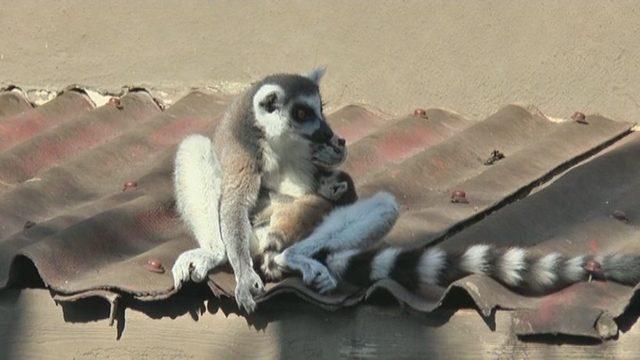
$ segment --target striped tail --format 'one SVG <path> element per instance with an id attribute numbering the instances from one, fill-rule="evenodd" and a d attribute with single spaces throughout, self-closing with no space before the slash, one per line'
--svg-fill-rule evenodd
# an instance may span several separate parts
<path id="1" fill-rule="evenodd" d="M 499 248 L 488 245 L 474 245 L 461 252 L 447 252 L 437 247 L 415 249 L 389 248 L 368 251 L 348 250 L 327 255 L 324 261 L 331 272 L 339 280 L 362 286 L 366 286 L 377 280 L 392 279 L 411 290 L 421 285 L 433 285 L 446 286 L 463 277 L 472 274 L 487 275 L 509 287 L 526 292 L 544 293 L 559 289 L 570 284 L 587 280 L 591 276 L 628 285 L 636 285 L 640 280 L 640 255 L 613 254 L 602 256 L 587 255 L 568 257 L 556 252 L 539 256 L 522 247 Z"/>

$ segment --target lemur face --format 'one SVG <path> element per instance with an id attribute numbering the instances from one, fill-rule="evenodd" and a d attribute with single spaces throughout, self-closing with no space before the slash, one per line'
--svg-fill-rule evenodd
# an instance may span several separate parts
<path id="1" fill-rule="evenodd" d="M 318 194 L 336 205 L 345 205 L 353 203 L 357 200 L 357 194 L 355 189 L 355 185 L 351 177 L 346 173 L 342 171 L 329 171 L 327 172 L 323 172 L 319 175 L 318 184 Z"/>
<path id="2" fill-rule="evenodd" d="M 286 74 L 267 77 L 257 85 L 257 89 L 253 99 L 253 107 L 257 122 L 264 130 L 268 139 L 276 139 L 280 144 L 284 140 L 301 144 L 307 144 L 313 161 L 319 166 L 329 168 L 337 166 L 346 159 L 346 152 L 345 141 L 334 134 L 324 117 L 318 84 L 324 70 L 317 70 L 306 76 Z"/>

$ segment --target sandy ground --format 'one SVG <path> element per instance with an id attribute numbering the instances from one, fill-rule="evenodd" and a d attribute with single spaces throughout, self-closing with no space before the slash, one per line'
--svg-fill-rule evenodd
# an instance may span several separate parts
<path id="1" fill-rule="evenodd" d="M 329 70 L 323 86 L 330 108 L 355 102 L 366 103 L 396 114 L 408 113 L 415 107 L 446 107 L 473 118 L 486 116 L 504 104 L 517 102 L 536 105 L 552 117 L 568 117 L 575 110 L 601 113 L 620 120 L 635 120 L 640 107 L 640 7 L 636 1 L 525 1 L 376 2 L 362 1 L 283 2 L 215 1 L 86 1 L 65 0 L 56 2 L 34 1 L 5 1 L 0 13 L 0 84 L 12 83 L 28 88 L 60 88 L 73 82 L 113 91 L 124 85 L 142 85 L 167 93 L 168 98 L 175 98 L 191 87 L 211 86 L 232 92 L 267 73 L 279 71 L 304 71 L 318 65 L 327 65 Z"/>

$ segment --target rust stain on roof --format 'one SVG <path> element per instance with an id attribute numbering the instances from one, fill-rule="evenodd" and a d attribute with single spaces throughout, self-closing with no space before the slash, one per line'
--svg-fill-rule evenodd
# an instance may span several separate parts
<path id="1" fill-rule="evenodd" d="M 351 105 L 327 116 L 334 130 L 348 140 L 350 155 L 344 167 L 354 176 L 363 196 L 384 189 L 394 193 L 402 205 L 402 214 L 386 243 L 416 246 L 437 243 L 446 248 L 458 248 L 477 243 L 530 246 L 541 251 L 561 251 L 571 254 L 590 251 L 594 240 L 602 251 L 639 251 L 637 240 L 640 217 L 640 136 L 629 131 L 633 125 L 590 114 L 584 122 L 552 122 L 536 110 L 509 104 L 483 121 L 473 121 L 442 109 L 430 109 L 396 119 L 364 107 Z M 180 253 L 196 245 L 174 213 L 171 177 L 175 147 L 185 135 L 211 131 L 230 99 L 195 90 L 164 111 L 147 92 L 139 89 L 98 107 L 80 90 L 67 90 L 49 102 L 35 108 L 19 91 L 8 89 L 0 94 L 0 289 L 17 278 L 17 263 L 27 258 L 33 262 L 44 282 L 61 300 L 99 295 L 112 303 L 124 292 L 140 300 L 164 299 L 175 293 L 169 270 Z M 328 296 L 318 295 L 294 278 L 270 285 L 262 301 L 291 292 L 328 309 L 356 304 L 375 291 L 386 290 L 416 310 L 433 311 L 457 288 L 467 292 L 486 316 L 496 307 L 518 310 L 518 334 L 558 333 L 605 338 L 614 333 L 610 319 L 622 316 L 635 291 L 630 287 L 600 282 L 578 284 L 546 297 L 529 297 L 515 293 L 489 278 L 473 275 L 455 282 L 449 289 L 425 288 L 411 294 L 393 281 L 382 281 L 367 289 L 344 288 Z M 209 285 L 216 295 L 233 295 L 234 276 L 221 270 L 211 275 Z M 570 168 L 554 182 L 528 197 L 534 188 Z M 571 325 L 572 317 L 551 316 L 558 313 L 589 315 Z M 464 192 L 467 202 L 451 202 L 451 193 Z M 486 160 L 497 150 L 506 156 L 486 165 Z M 623 213 L 626 221 L 620 221 L 614 214 Z"/>

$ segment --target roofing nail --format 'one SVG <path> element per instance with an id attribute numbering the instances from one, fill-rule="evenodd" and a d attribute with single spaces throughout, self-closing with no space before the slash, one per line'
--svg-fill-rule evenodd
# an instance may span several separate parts
<path id="1" fill-rule="evenodd" d="M 615 210 L 612 214 L 613 217 L 618 220 L 623 222 L 627 223 L 630 221 L 626 213 L 620 210 Z"/>
<path id="2" fill-rule="evenodd" d="M 416 117 L 420 117 L 426 119 L 427 119 L 427 114 L 425 109 L 420 108 L 416 108 L 414 111 L 413 115 Z"/>
<path id="3" fill-rule="evenodd" d="M 123 104 L 122 104 L 120 99 L 115 97 L 111 97 L 108 102 L 108 104 L 114 106 L 118 109 L 120 110 L 123 109 Z"/>
<path id="4" fill-rule="evenodd" d="M 583 124 L 588 124 L 588 122 L 584 113 L 580 112 L 574 112 L 574 113 L 571 117 L 571 119 L 578 123 Z"/>
<path id="5" fill-rule="evenodd" d="M 466 194 L 465 192 L 460 190 L 457 190 L 453 192 L 451 196 L 451 202 L 454 203 L 461 203 L 466 204 L 468 203 L 468 199 L 466 198 Z"/>
<path id="6" fill-rule="evenodd" d="M 153 272 L 158 273 L 162 273 L 166 272 L 160 260 L 154 259 L 149 259 L 145 265 L 144 266 L 147 270 Z"/>
<path id="7" fill-rule="evenodd" d="M 127 181 L 123 186 L 122 192 L 123 190 L 123 192 L 128 190 L 137 188 L 138 185 L 137 182 L 133 181 Z"/>
<path id="8" fill-rule="evenodd" d="M 484 165 L 491 165 L 500 160 L 506 157 L 505 156 L 505 155 L 498 150 L 493 150 L 490 156 L 484 163 Z"/>
<path id="9" fill-rule="evenodd" d="M 587 260 L 583 267 L 588 273 L 589 275 L 589 283 L 592 279 L 592 277 L 599 278 L 601 278 L 603 274 L 603 270 L 601 264 L 595 260 L 594 259 L 590 259 L 588 260 Z"/>
<path id="10" fill-rule="evenodd" d="M 26 221 L 23 227 L 23 230 L 26 230 L 31 228 L 35 226 L 36 224 L 35 222 L 31 221 Z"/>

